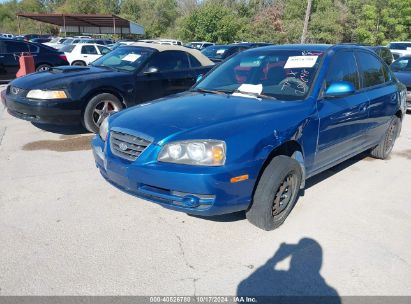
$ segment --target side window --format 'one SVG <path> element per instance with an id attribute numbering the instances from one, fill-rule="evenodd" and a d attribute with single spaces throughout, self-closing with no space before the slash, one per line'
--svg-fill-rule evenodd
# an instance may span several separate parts
<path id="1" fill-rule="evenodd" d="M 384 73 L 384 66 L 380 60 L 376 57 L 368 53 L 361 51 L 357 53 L 357 56 L 360 68 L 360 72 L 364 88 L 370 87 L 385 83 L 387 79 Z"/>
<path id="2" fill-rule="evenodd" d="M 326 80 L 326 87 L 328 88 L 329 85 L 334 82 L 338 82 L 342 81 L 351 82 L 358 91 L 359 87 L 359 78 L 357 66 L 353 52 L 341 52 L 336 54 L 332 60 L 331 64 L 327 73 Z"/>
<path id="3" fill-rule="evenodd" d="M 394 71 L 403 71 L 407 70 L 411 71 L 411 58 L 403 58 L 396 61 L 391 65 L 391 69 Z"/>
<path id="4" fill-rule="evenodd" d="M 188 55 L 191 67 L 191 68 L 200 67 L 202 66 L 200 62 L 192 55 L 188 53 L 186 54 Z"/>
<path id="5" fill-rule="evenodd" d="M 189 63 L 188 58 L 186 53 L 182 51 L 162 51 L 164 52 L 157 53 L 147 65 L 146 70 L 153 68 L 157 69 L 159 72 L 170 71 L 176 71 L 180 70 L 189 69 Z"/>
<path id="6" fill-rule="evenodd" d="M 90 45 L 88 46 L 82 46 L 81 53 L 84 54 L 96 54 L 96 55 L 98 54 L 97 51 L 94 46 Z"/>
<path id="7" fill-rule="evenodd" d="M 101 54 L 104 55 L 110 52 L 111 51 L 110 49 L 106 47 L 98 46 L 98 48 Z"/>
<path id="8" fill-rule="evenodd" d="M 27 43 L 14 41 L 7 41 L 6 43 L 7 53 L 14 53 L 29 52 L 29 46 Z"/>
<path id="9" fill-rule="evenodd" d="M 6 45 L 5 42 L 1 41 L 0 42 L 0 54 L 3 54 L 7 53 Z"/>

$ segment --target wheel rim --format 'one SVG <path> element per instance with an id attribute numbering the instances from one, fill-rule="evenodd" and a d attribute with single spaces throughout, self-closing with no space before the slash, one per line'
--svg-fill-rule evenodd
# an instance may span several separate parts
<path id="1" fill-rule="evenodd" d="M 46 66 L 40 66 L 38 69 L 38 71 L 46 71 L 50 69 L 50 67 Z"/>
<path id="2" fill-rule="evenodd" d="M 274 197 L 272 209 L 272 215 L 277 216 L 281 215 L 287 208 L 293 200 L 295 196 L 296 191 L 298 191 L 297 186 L 297 175 L 294 173 L 289 173 L 283 180 L 280 185 Z"/>
<path id="3" fill-rule="evenodd" d="M 392 152 L 391 151 L 392 149 L 397 136 L 397 132 L 398 124 L 396 120 L 393 124 L 391 124 L 388 130 L 386 145 L 386 153 Z"/>
<path id="4" fill-rule="evenodd" d="M 119 107 L 114 103 L 112 101 L 104 100 L 106 101 L 102 101 L 96 105 L 94 109 L 92 114 L 93 122 L 99 127 L 105 118 L 109 116 L 111 114 L 119 111 Z"/>

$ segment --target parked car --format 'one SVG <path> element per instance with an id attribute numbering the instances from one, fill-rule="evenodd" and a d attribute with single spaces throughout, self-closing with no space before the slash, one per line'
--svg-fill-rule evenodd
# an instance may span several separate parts
<path id="1" fill-rule="evenodd" d="M 108 39 L 82 39 L 78 42 L 80 43 L 84 43 L 104 45 L 109 46 L 107 45 L 113 44 L 113 41 Z"/>
<path id="2" fill-rule="evenodd" d="M 43 43 L 43 44 L 53 48 L 58 49 L 62 47 L 63 42 L 70 38 L 68 37 L 56 37 L 47 42 Z"/>
<path id="3" fill-rule="evenodd" d="M 30 42 L 37 43 L 45 43 L 51 41 L 51 38 L 48 38 L 42 37 L 40 38 L 34 38 L 30 40 Z"/>
<path id="4" fill-rule="evenodd" d="M 213 63 L 196 50 L 192 50 L 179 46 L 169 46 L 154 44 L 137 43 L 133 45 L 120 47 L 96 60 L 90 66 L 84 67 L 75 66 L 54 68 L 47 72 L 33 74 L 17 79 L 10 83 L 6 91 L 6 106 L 11 114 L 19 118 L 41 123 L 62 124 L 82 123 L 89 131 L 97 132 L 102 120 L 111 113 L 130 106 L 186 90 L 194 84 L 198 76 L 207 73 L 212 67 Z"/>
<path id="5" fill-rule="evenodd" d="M 93 44 L 89 44 L 86 43 L 82 44 L 72 44 L 64 46 L 59 50 L 65 53 L 67 59 L 71 66 L 72 65 L 81 66 L 85 66 L 89 64 L 104 55 L 110 52 L 112 50 L 103 45 Z"/>
<path id="6" fill-rule="evenodd" d="M 41 38 L 41 35 L 37 34 L 25 34 L 27 35 L 23 35 L 23 40 L 27 41 L 31 41 L 29 40 L 36 38 Z"/>
<path id="7" fill-rule="evenodd" d="M 23 53 L 30 53 L 33 55 L 36 71 L 42 71 L 54 66 L 69 65 L 65 55 L 65 54 L 47 46 L 40 44 L 36 44 L 28 42 L 8 39 L 0 38 L 0 81 L 2 82 L 9 81 L 15 78 L 20 66 L 19 63 L 19 56 Z"/>
<path id="8" fill-rule="evenodd" d="M 394 62 L 391 64 L 391 68 L 398 80 L 406 86 L 407 90 L 407 109 L 411 111 L 411 55 L 407 56 L 405 56 L 398 59 Z"/>
<path id="9" fill-rule="evenodd" d="M 218 45 L 210 46 L 202 50 L 202 53 L 206 56 L 212 61 L 217 63 L 223 61 L 227 58 L 235 54 L 250 48 L 250 46 L 239 44 L 231 44 L 227 45 Z"/>
<path id="10" fill-rule="evenodd" d="M 210 46 L 212 46 L 216 44 L 214 43 L 202 41 L 200 42 L 191 42 L 186 44 L 185 46 L 189 48 L 192 48 L 200 50 L 200 51 Z"/>
<path id="11" fill-rule="evenodd" d="M 13 34 L 1 33 L 0 36 L 0 38 L 4 38 L 13 39 L 14 37 L 14 35 Z"/>
<path id="12" fill-rule="evenodd" d="M 403 56 L 407 55 L 411 55 L 411 41 L 402 41 L 400 42 L 393 42 L 389 43 L 387 47 L 389 48 L 392 53 L 400 57 Z"/>
<path id="13" fill-rule="evenodd" d="M 367 47 L 373 51 L 384 60 L 387 65 L 389 65 L 394 61 L 394 57 L 389 48 L 388 48 L 384 46 L 369 46 Z"/>
<path id="14" fill-rule="evenodd" d="M 245 210 L 249 221 L 262 229 L 269 230 L 276 228 L 284 222 L 295 204 L 306 179 L 364 151 L 370 150 L 373 157 L 387 159 L 400 131 L 405 108 L 405 88 L 394 76 L 386 64 L 374 53 L 364 47 L 341 45 L 283 45 L 248 50 L 230 58 L 217 67 L 188 92 L 164 98 L 159 102 L 143 104 L 113 115 L 104 120 L 97 135 L 92 140 L 93 152 L 97 166 L 104 178 L 123 191 L 160 204 L 165 207 L 195 215 L 208 216 Z"/>

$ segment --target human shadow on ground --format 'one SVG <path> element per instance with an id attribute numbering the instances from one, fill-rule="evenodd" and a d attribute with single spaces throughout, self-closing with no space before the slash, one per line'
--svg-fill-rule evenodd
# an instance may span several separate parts
<path id="1" fill-rule="evenodd" d="M 329 286 L 320 273 L 323 257 L 323 253 L 322 248 L 319 243 L 312 239 L 308 238 L 303 238 L 296 244 L 290 244 L 282 243 L 277 251 L 264 265 L 260 267 L 238 285 L 237 292 L 237 296 L 248 297 L 253 297 L 257 299 L 257 303 L 303 303 L 340 304 L 341 300 L 337 292 L 333 287 Z M 276 265 L 282 261 L 290 257 L 290 265 L 288 270 L 276 270 Z"/>

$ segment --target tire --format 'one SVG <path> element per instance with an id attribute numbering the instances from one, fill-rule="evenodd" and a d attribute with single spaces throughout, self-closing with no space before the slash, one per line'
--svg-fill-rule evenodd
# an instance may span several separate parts
<path id="1" fill-rule="evenodd" d="M 283 223 L 290 213 L 297 201 L 302 180 L 302 171 L 299 163 L 295 160 L 287 156 L 281 155 L 273 158 L 269 165 L 265 169 L 257 185 L 254 195 L 252 205 L 246 213 L 246 217 L 251 223 L 260 228 L 267 231 L 276 229 Z"/>
<path id="2" fill-rule="evenodd" d="M 84 110 L 83 115 L 83 126 L 89 131 L 94 133 L 98 133 L 101 122 L 112 113 L 119 111 L 123 108 L 123 106 L 119 99 L 115 96 L 109 93 L 102 93 L 93 97 L 87 104 Z"/>
<path id="3" fill-rule="evenodd" d="M 75 66 L 86 66 L 86 63 L 82 61 L 75 61 L 70 65 Z"/>
<path id="4" fill-rule="evenodd" d="M 396 116 L 394 116 L 391 120 L 390 124 L 384 136 L 381 141 L 376 147 L 372 149 L 370 153 L 372 157 L 379 159 L 387 159 L 391 152 L 393 148 L 395 141 L 399 135 L 401 130 L 401 119 Z"/>
<path id="5" fill-rule="evenodd" d="M 38 67 L 37 65 L 36 72 L 45 71 L 49 70 L 51 67 L 51 65 L 47 64 L 40 64 Z"/>

